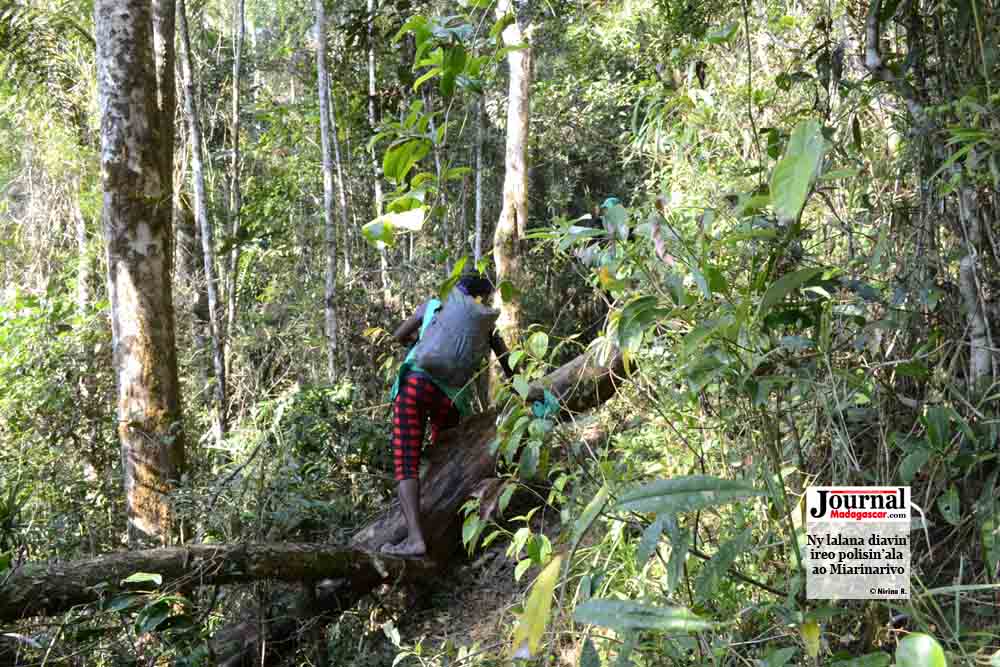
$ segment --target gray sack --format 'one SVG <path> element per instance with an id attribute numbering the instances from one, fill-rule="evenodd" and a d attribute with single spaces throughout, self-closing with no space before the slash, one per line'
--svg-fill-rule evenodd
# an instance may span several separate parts
<path id="1" fill-rule="evenodd" d="M 500 312 L 478 303 L 473 298 L 454 288 L 444 304 L 438 311 L 415 347 L 413 360 L 415 364 L 429 373 L 438 380 L 452 387 L 463 387 L 471 380 L 489 351 L 491 335 Z"/>

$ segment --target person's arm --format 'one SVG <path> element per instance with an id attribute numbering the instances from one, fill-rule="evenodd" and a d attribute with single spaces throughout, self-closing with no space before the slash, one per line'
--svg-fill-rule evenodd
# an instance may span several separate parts
<path id="1" fill-rule="evenodd" d="M 423 319 L 427 304 L 425 302 L 408 318 L 402 323 L 398 327 L 393 334 L 393 337 L 397 343 L 403 345 L 407 344 L 417 337 L 418 332 Z"/>
<path id="2" fill-rule="evenodd" d="M 491 337 L 490 344 L 491 348 L 496 356 L 507 379 L 511 379 L 514 374 L 508 363 L 509 351 L 502 338 L 496 330 L 494 330 Z"/>

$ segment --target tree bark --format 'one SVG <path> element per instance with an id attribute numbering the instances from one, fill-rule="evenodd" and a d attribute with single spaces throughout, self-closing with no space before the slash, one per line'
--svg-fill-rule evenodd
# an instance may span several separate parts
<path id="1" fill-rule="evenodd" d="M 213 225 L 208 217 L 202 151 L 202 132 L 194 84 L 190 39 L 187 21 L 185 0 L 179 0 L 177 10 L 180 35 L 182 69 L 185 109 L 189 127 L 191 149 L 192 187 L 194 195 L 194 217 L 201 239 L 205 286 L 205 292 L 207 296 L 208 321 L 213 361 L 214 379 L 213 433 L 217 444 L 221 445 L 227 430 L 227 389 L 224 348 L 220 328 L 218 285 L 215 270 L 214 235 Z"/>
<path id="2" fill-rule="evenodd" d="M 474 223 L 475 227 L 474 258 L 476 264 L 482 259 L 483 211 L 482 180 L 483 164 L 483 152 L 485 116 L 484 107 L 484 100 L 480 99 L 477 103 L 476 117 L 477 121 L 475 155 L 475 188 Z"/>
<path id="3" fill-rule="evenodd" d="M 356 534 L 349 546 L 279 544 L 194 545 L 112 554 L 93 559 L 59 564 L 30 564 L 15 572 L 0 591 L 0 621 L 57 613 L 75 605 L 93 602 L 127 588 L 120 582 L 137 571 L 161 574 L 165 586 L 181 578 L 204 586 L 262 579 L 303 581 L 338 578 L 337 594 L 352 600 L 389 578 L 423 577 L 429 569 L 444 567 L 461 541 L 447 537 L 458 532 L 460 506 L 475 492 L 483 480 L 494 476 L 497 455 L 489 450 L 496 435 L 496 414 L 493 410 L 470 419 L 445 434 L 437 447 L 428 450 L 430 470 L 421 483 L 423 521 L 431 549 L 428 560 L 408 561 L 376 556 L 382 544 L 398 542 L 406 533 L 405 520 L 398 504 Z M 615 379 L 622 371 L 621 357 L 615 350 L 608 362 L 601 364 L 595 352 L 588 352 L 543 378 L 532 391 L 537 395 L 546 387 L 560 400 L 563 415 L 594 408 L 610 398 L 616 390 Z"/>
<path id="4" fill-rule="evenodd" d="M 378 7 L 376 0 L 367 0 L 368 20 L 367 26 L 368 48 L 368 120 L 372 136 L 376 131 L 378 122 L 376 110 L 376 62 L 374 41 L 375 19 Z M 372 163 L 375 216 L 380 216 L 383 212 L 383 193 L 381 183 L 381 172 L 373 145 L 370 150 Z M 388 276 L 388 262 L 387 251 L 384 243 L 379 242 L 380 275 L 383 291 L 384 302 L 388 305 L 391 299 Z"/>
<path id="5" fill-rule="evenodd" d="M 330 127 L 330 134 L 334 155 L 334 164 L 338 189 L 339 209 L 343 234 L 343 244 L 344 268 L 345 276 L 349 276 L 352 270 L 351 259 L 351 228 L 349 220 L 347 194 L 337 126 L 337 114 L 328 78 L 328 91 Z"/>
<path id="6" fill-rule="evenodd" d="M 242 198 L 240 172 L 241 159 L 240 148 L 241 123 L 240 118 L 240 80 L 242 72 L 242 60 L 245 31 L 245 21 L 244 16 L 245 0 L 234 0 L 234 55 L 232 75 L 232 107 L 231 114 L 232 136 L 232 158 L 230 179 L 231 215 L 230 233 L 232 248 L 229 255 L 226 332 L 231 332 L 236 319 L 238 275 L 241 243 L 238 241 L 241 229 L 241 217 Z"/>
<path id="7" fill-rule="evenodd" d="M 323 0 L 315 0 L 317 50 L 316 55 L 318 82 L 324 199 L 324 224 L 327 261 L 326 266 L 324 303 L 325 323 L 327 338 L 328 377 L 331 383 L 336 380 L 337 326 L 336 312 L 337 244 L 333 209 L 334 191 L 334 174 L 331 139 L 329 100 L 329 86 L 326 63 L 326 23 Z"/>
<path id="8" fill-rule="evenodd" d="M 158 68 L 154 58 L 153 7 L 149 0 L 99 0 L 95 6 L 99 103 L 102 115 L 101 152 L 104 197 L 103 222 L 107 253 L 108 279 L 118 396 L 117 412 L 130 538 L 143 534 L 168 539 L 173 522 L 167 495 L 184 468 L 184 444 L 181 424 L 171 282 L 172 248 L 172 187 L 171 183 L 172 125 L 164 121 L 173 114 L 158 104 L 157 81 L 173 89 L 173 68 Z M 160 16 L 156 26 L 165 30 L 169 22 Z M 165 11 L 165 1 L 156 4 L 158 11 Z M 162 44 L 173 45 L 173 33 Z M 171 94 L 158 98 L 167 105 Z"/>
<path id="9" fill-rule="evenodd" d="M 427 563 L 394 559 L 382 559 L 354 548 L 319 544 L 265 543 L 225 545 L 191 545 L 114 553 L 90 559 L 65 563 L 27 565 L 10 578 L 0 594 L 0 621 L 55 614 L 75 606 L 110 599 L 122 591 L 149 590 L 151 584 L 124 584 L 122 580 L 138 572 L 156 573 L 161 576 L 165 586 L 182 579 L 202 585 L 218 585 L 265 579 L 285 581 L 306 581 L 337 576 L 373 586 L 384 578 L 429 568 Z"/>
<path id="10" fill-rule="evenodd" d="M 511 0 L 499 0 L 496 11 L 498 19 L 514 11 L 516 19 L 504 29 L 502 36 L 506 47 L 517 47 L 508 52 L 509 80 L 505 169 L 502 210 L 494 235 L 494 259 L 496 266 L 498 283 L 507 280 L 523 288 L 522 250 L 527 218 L 527 151 L 530 117 L 530 91 L 532 71 L 532 52 L 529 44 L 531 26 L 522 27 L 517 19 L 515 7 Z M 496 304 L 501 311 L 498 327 L 509 345 L 513 345 L 522 326 L 521 301 L 516 294 L 506 301 L 497 293 Z"/>

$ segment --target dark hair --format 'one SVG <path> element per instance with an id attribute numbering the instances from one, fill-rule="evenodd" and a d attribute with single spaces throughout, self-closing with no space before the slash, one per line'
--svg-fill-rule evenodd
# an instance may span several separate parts
<path id="1" fill-rule="evenodd" d="M 475 273 L 463 275 L 456 284 L 457 288 L 467 295 L 473 297 L 487 297 L 491 295 L 494 288 L 492 283 L 488 277 Z"/>

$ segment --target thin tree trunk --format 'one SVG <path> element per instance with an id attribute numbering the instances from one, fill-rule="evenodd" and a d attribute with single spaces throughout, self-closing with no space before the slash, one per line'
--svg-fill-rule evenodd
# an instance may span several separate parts
<path id="1" fill-rule="evenodd" d="M 326 23 L 323 0 L 315 0 L 317 50 L 316 57 L 318 80 L 318 92 L 320 111 L 320 131 L 321 135 L 324 203 L 325 240 L 327 253 L 324 300 L 326 333 L 328 338 L 327 350 L 328 362 L 328 374 L 331 384 L 336 378 L 337 324 L 335 307 L 337 264 L 336 254 L 337 250 L 336 233 L 333 210 L 334 190 L 334 172 L 331 142 L 331 117 L 329 107 L 329 86 L 326 63 Z"/>
<path id="2" fill-rule="evenodd" d="M 433 115 L 433 100 L 426 87 L 423 91 L 424 108 L 430 119 L 429 126 L 431 133 L 435 138 L 433 146 L 433 151 L 438 189 L 437 202 L 443 212 L 441 219 L 441 237 L 445 251 L 450 249 L 448 216 L 447 185 L 443 178 L 444 172 L 441 157 L 441 148 L 436 140 L 437 130 Z"/>
<path id="3" fill-rule="evenodd" d="M 369 42 L 368 55 L 368 117 L 371 134 L 375 133 L 378 121 L 376 115 L 375 99 L 376 95 L 376 65 L 374 41 L 374 25 L 377 8 L 376 0 L 368 0 L 367 5 L 368 15 L 367 34 Z M 383 194 L 381 184 L 381 176 L 379 164 L 373 146 L 371 152 L 375 208 L 375 217 L 381 216 L 383 209 Z M 388 305 L 391 299 L 388 277 L 388 262 L 387 251 L 384 245 L 379 241 L 380 271 L 384 301 Z"/>
<path id="4" fill-rule="evenodd" d="M 178 0 L 177 12 L 180 37 L 182 69 L 185 110 L 188 121 L 191 147 L 192 188 L 194 193 L 194 212 L 196 224 L 200 233 L 208 311 L 208 322 L 211 342 L 214 376 L 213 434 L 217 444 L 221 444 L 225 437 L 227 429 L 227 393 L 224 348 L 221 336 L 218 291 L 218 284 L 215 273 L 214 234 L 212 222 L 208 218 L 205 190 L 203 160 L 201 148 L 202 134 L 195 92 L 190 43 L 187 21 L 185 0 Z"/>
<path id="5" fill-rule="evenodd" d="M 166 0 L 154 3 L 143 0 L 98 0 L 95 7 L 99 104 L 101 111 L 101 161 L 104 196 L 103 221 L 107 251 L 108 281 L 118 393 L 117 414 L 130 538 L 133 543 L 141 534 L 169 539 L 174 521 L 167 496 L 184 468 L 184 441 L 182 433 L 171 284 L 172 254 L 172 204 L 173 34 L 173 3 Z M 155 42 L 162 50 L 154 58 L 154 29 L 157 35 Z"/>
<path id="6" fill-rule="evenodd" d="M 88 245 L 88 238 L 86 221 L 79 203 L 79 183 L 74 189 L 72 205 L 76 232 L 78 264 L 77 285 L 77 307 L 80 315 L 85 314 L 90 300 L 90 293 L 89 286 L 91 271 Z"/>
<path id="7" fill-rule="evenodd" d="M 993 378 L 993 344 L 979 270 L 980 265 L 979 258 L 983 251 L 981 217 L 976 193 L 970 185 L 963 185 L 959 190 L 959 222 L 963 236 L 963 243 L 966 253 L 959 262 L 959 289 L 964 301 L 968 325 L 970 349 L 969 386 L 973 393 L 978 395 L 988 387 Z"/>
<path id="8" fill-rule="evenodd" d="M 527 209 L 527 148 L 530 117 L 529 111 L 532 64 L 532 51 L 530 47 L 531 26 L 523 29 L 516 19 L 502 33 L 504 44 L 512 48 L 507 55 L 509 66 L 509 84 L 503 206 L 494 235 L 494 255 L 498 281 L 509 280 L 516 285 L 522 282 L 521 258 L 523 241 L 526 231 Z M 497 292 L 496 302 L 501 311 L 498 327 L 508 344 L 512 344 L 521 328 L 521 300 L 516 294 L 504 302 Z M 510 0 L 500 0 L 497 6 L 497 16 L 502 17 L 514 9 Z"/>
<path id="9" fill-rule="evenodd" d="M 345 276 L 349 276 L 352 270 L 351 261 L 351 228 L 349 223 L 347 194 L 337 126 L 337 112 L 333 100 L 332 92 L 328 90 L 328 98 L 330 102 L 330 135 L 334 152 L 334 163 L 337 181 L 341 223 L 343 232 L 343 246 Z"/>
<path id="10" fill-rule="evenodd" d="M 232 75 L 232 105 L 231 114 L 232 136 L 232 156 L 230 180 L 230 195 L 231 199 L 230 210 L 230 239 L 233 245 L 229 258 L 227 299 L 226 339 L 231 333 L 236 320 L 238 275 L 240 252 L 241 245 L 238 240 L 241 228 L 241 215 L 242 199 L 240 169 L 241 162 L 240 151 L 240 81 L 242 69 L 242 57 L 245 28 L 244 12 L 245 0 L 234 0 L 234 55 Z"/>
<path id="11" fill-rule="evenodd" d="M 477 117 L 475 156 L 475 222 L 474 258 L 477 263 L 482 259 L 483 213 L 483 197 L 482 186 L 483 164 L 484 127 L 485 123 L 484 100 L 480 99 L 477 103 Z"/>

